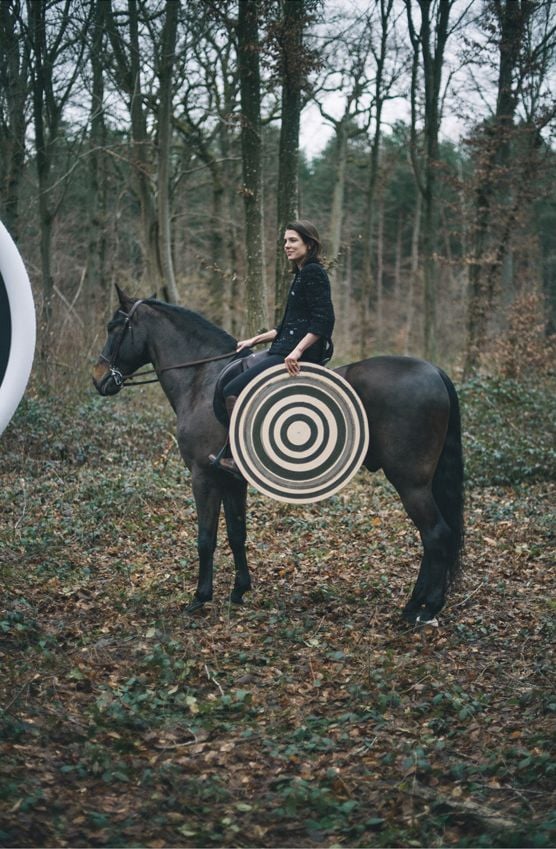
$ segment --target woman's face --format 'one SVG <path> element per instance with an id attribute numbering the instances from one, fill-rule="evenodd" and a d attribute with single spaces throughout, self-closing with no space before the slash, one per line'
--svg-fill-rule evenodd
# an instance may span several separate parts
<path id="1" fill-rule="evenodd" d="M 309 249 L 308 245 L 303 240 L 297 231 L 290 229 L 286 229 L 284 237 L 284 250 L 289 260 L 300 266 L 305 262 Z"/>

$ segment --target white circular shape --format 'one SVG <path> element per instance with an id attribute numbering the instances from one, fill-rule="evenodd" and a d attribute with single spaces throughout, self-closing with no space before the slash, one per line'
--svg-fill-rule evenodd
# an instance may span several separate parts
<path id="1" fill-rule="evenodd" d="M 291 378 L 283 365 L 275 366 L 255 376 L 240 394 L 233 411 L 230 424 L 230 444 L 235 461 L 245 478 L 262 493 L 283 502 L 296 503 L 313 503 L 331 496 L 344 487 L 358 471 L 367 454 L 369 438 L 367 416 L 361 401 L 350 384 L 334 372 L 312 363 L 302 363 L 300 375 Z"/>
<path id="2" fill-rule="evenodd" d="M 262 431 L 260 435 L 261 441 L 268 458 L 282 467 L 284 471 L 299 471 L 304 467 L 306 471 L 314 467 L 314 463 L 301 467 L 301 461 L 315 454 L 316 448 L 319 448 L 319 460 L 321 464 L 327 460 L 334 449 L 334 442 L 337 438 L 337 429 L 334 421 L 328 424 L 332 437 L 324 441 L 324 433 L 323 420 L 327 413 L 326 405 L 319 400 L 313 401 L 314 409 L 310 411 L 310 418 L 316 430 L 316 437 L 311 445 L 303 451 L 295 451 L 295 455 L 285 444 L 282 435 L 282 428 L 284 421 L 291 417 L 291 412 L 285 412 L 274 419 L 272 432 L 268 429 Z M 295 404 L 301 409 L 306 399 L 304 394 L 291 394 L 288 398 L 288 406 Z"/>
<path id="3" fill-rule="evenodd" d="M 305 445 L 308 441 L 311 434 L 311 430 L 308 424 L 302 421 L 295 421 L 287 427 L 286 433 L 288 440 L 293 444 L 297 446 Z"/>
<path id="4" fill-rule="evenodd" d="M 0 272 L 7 295 L 10 316 L 2 316 L 4 326 L 11 326 L 11 340 L 6 368 L 0 384 L 0 435 L 4 430 L 12 417 L 24 393 L 32 367 L 36 337 L 35 310 L 29 278 L 18 250 L 4 225 L 0 221 Z"/>

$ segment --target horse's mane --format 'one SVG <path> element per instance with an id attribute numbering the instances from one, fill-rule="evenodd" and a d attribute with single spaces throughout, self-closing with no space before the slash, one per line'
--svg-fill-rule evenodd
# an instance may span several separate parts
<path id="1" fill-rule="evenodd" d="M 207 340 L 214 341 L 215 344 L 221 343 L 227 345 L 231 348 L 235 348 L 236 340 L 228 332 L 221 328 L 199 313 L 184 307 L 156 299 L 150 297 L 143 302 L 166 314 L 171 319 L 175 326 L 187 328 L 188 333 L 192 333 Z"/>

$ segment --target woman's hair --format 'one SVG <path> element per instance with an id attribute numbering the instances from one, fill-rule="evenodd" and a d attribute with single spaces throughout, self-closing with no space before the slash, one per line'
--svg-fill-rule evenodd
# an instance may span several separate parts
<path id="1" fill-rule="evenodd" d="M 312 262 L 322 263 L 322 258 L 321 253 L 322 247 L 319 234 L 316 228 L 310 221 L 302 219 L 287 224 L 285 229 L 288 229 L 296 231 L 308 248 L 308 252 L 305 264 Z M 297 266 L 293 268 L 297 272 Z"/>

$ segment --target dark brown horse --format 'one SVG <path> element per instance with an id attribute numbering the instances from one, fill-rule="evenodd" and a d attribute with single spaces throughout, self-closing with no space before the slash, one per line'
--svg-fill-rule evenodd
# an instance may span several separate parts
<path id="1" fill-rule="evenodd" d="M 191 473 L 198 518 L 199 575 L 195 596 L 188 610 L 194 611 L 213 598 L 213 562 L 220 508 L 224 506 L 228 538 L 235 563 L 235 580 L 230 601 L 240 604 L 251 583 L 246 557 L 246 483 L 211 467 L 207 458 L 221 447 L 226 435 L 213 410 L 214 385 L 220 371 L 234 356 L 236 342 L 232 337 L 195 312 L 152 299 L 135 301 L 119 290 L 120 307 L 108 324 L 108 338 L 94 370 L 93 382 L 101 396 L 115 395 L 137 370 L 150 362 L 177 417 L 177 435 L 181 454 Z M 421 534 L 423 553 L 418 579 L 402 614 L 410 621 L 430 621 L 444 605 L 447 590 L 459 571 L 463 534 L 463 467 L 458 397 L 451 381 L 440 369 L 424 361 L 408 357 L 386 356 L 363 360 L 335 370 L 351 384 L 363 402 L 369 420 L 370 446 L 364 465 L 371 471 L 382 470 L 396 489 L 407 512 Z"/>

